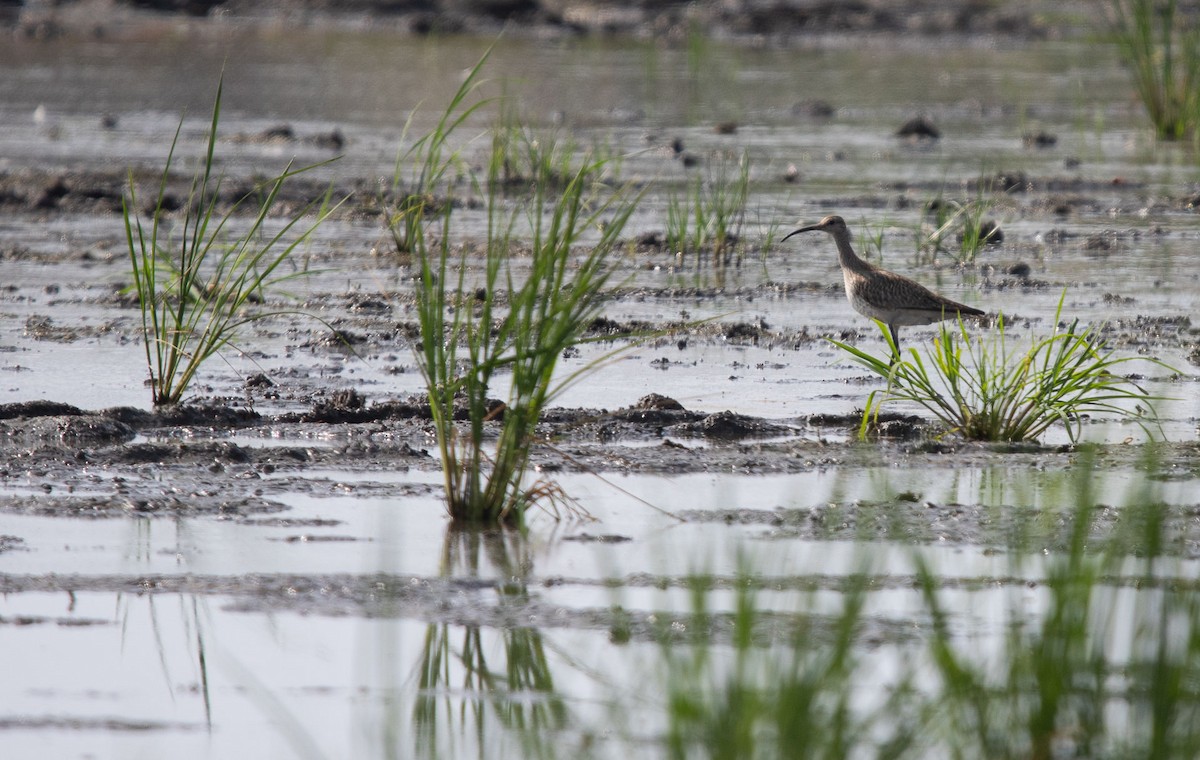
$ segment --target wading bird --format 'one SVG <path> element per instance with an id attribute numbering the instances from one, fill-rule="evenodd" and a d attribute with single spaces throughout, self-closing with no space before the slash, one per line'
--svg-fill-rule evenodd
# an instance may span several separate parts
<path id="1" fill-rule="evenodd" d="M 924 325 L 955 318 L 984 316 L 985 312 L 940 296 L 916 282 L 892 272 L 881 269 L 861 259 L 852 248 L 850 231 L 841 216 L 829 215 L 816 224 L 797 229 L 785 236 L 783 241 L 802 232 L 821 231 L 831 234 L 837 247 L 839 262 L 843 275 L 846 295 L 852 307 L 859 313 L 888 325 L 897 354 L 893 356 L 893 364 L 899 354 L 898 327 Z"/>

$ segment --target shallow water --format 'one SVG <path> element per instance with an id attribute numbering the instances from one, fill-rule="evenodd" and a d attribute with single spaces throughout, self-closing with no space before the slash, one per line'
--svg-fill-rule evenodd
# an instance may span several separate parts
<path id="1" fill-rule="evenodd" d="M 509 757 L 522 740 L 486 709 L 479 720 L 486 747 L 478 750 L 473 721 L 456 717 L 459 704 L 490 706 L 488 692 L 458 686 L 461 672 L 433 691 L 417 689 L 417 674 L 429 659 L 421 644 L 430 634 L 448 637 L 455 652 L 475 638 L 495 672 L 522 665 L 512 637 L 522 630 L 546 651 L 553 691 L 515 696 L 518 711 L 549 701 L 563 704 L 572 717 L 562 730 L 567 743 L 598 741 L 589 753 L 616 755 L 630 738 L 660 731 L 655 704 L 663 698 L 640 672 L 656 661 L 658 646 L 639 640 L 615 649 L 602 620 L 612 605 L 668 620 L 691 610 L 691 595 L 680 582 L 698 571 L 732 579 L 750 563 L 768 582 L 757 598 L 761 609 L 834 614 L 842 603 L 834 590 L 805 594 L 799 589 L 869 569 L 890 581 L 872 593 L 867 620 L 885 644 L 864 654 L 880 682 L 861 684 L 864 706 L 903 652 L 903 628 L 923 625 L 922 605 L 911 578 L 918 553 L 948 586 L 942 601 L 956 611 L 955 628 L 988 648 L 1007 623 L 998 610 L 1012 604 L 1033 614 L 1046 600 L 1034 581 L 1044 575 L 1036 558 L 1024 561 L 979 547 L 793 539 L 767 524 L 678 523 L 636 501 L 689 510 L 800 509 L 850 503 L 918 487 L 926 499 L 1009 508 L 1013 503 L 1055 509 L 1072 475 L 1062 472 L 1031 481 L 997 469 L 920 473 L 887 467 L 850 472 L 836 468 L 802 477 L 703 475 L 672 477 L 562 477 L 567 490 L 598 510 L 599 523 L 556 525 L 538 518 L 531 542 L 470 546 L 469 538 L 447 534 L 436 497 L 377 499 L 353 493 L 379 480 L 433 482 L 432 474 L 373 475 L 312 471 L 305 479 L 345 483 L 345 497 L 286 496 L 285 525 L 261 517 L 246 521 L 137 519 L 87 520 L 6 515 L 3 529 L 26 539 L 22 550 L 0 554 L 8 679 L 0 689 L 7 747 L 20 758 L 46 746 L 58 756 L 175 753 L 191 758 L 255 750 L 279 757 L 390 756 L 432 719 L 417 719 L 414 704 L 424 697 L 445 703 L 430 730 L 457 755 Z M 1110 495 L 1128 491 L 1132 473 L 1109 473 L 1095 487 Z M 1171 483 L 1163 497 L 1189 504 L 1195 482 Z M 618 543 L 579 543 L 563 537 L 620 534 Z M 731 592 L 710 595 L 711 612 L 733 609 Z M 517 611 L 518 629 L 495 621 L 506 606 Z M 614 709 L 631 711 L 606 739 Z M 1186 577 L 1198 568 L 1195 560 L 1178 569 Z M 981 585 L 956 590 L 962 580 Z"/>
<path id="2" fill-rule="evenodd" d="M 819 235 L 768 248 L 760 241 L 837 211 L 858 231 L 882 232 L 884 262 L 961 301 L 1011 315 L 1014 333 L 1049 331 L 1065 287 L 1064 316 L 1090 322 L 1187 317 L 1197 308 L 1200 220 L 1182 201 L 1198 181 L 1192 157 L 1181 147 L 1154 144 L 1113 50 L 1084 42 L 857 46 L 832 37 L 775 50 L 704 43 L 691 51 L 623 41 L 498 42 L 487 66 L 488 93 L 516 95 L 524 121 L 620 154 L 619 176 L 650 188 L 630 232 L 662 230 L 668 194 L 745 151 L 753 167 L 742 266 L 724 273 L 659 254 L 629 258 L 630 280 L 604 313 L 616 321 L 716 320 L 767 326 L 762 341 L 694 339 L 636 346 L 556 400 L 565 407 L 620 408 L 653 391 L 671 395 L 690 409 L 737 412 L 792 424 L 796 439 L 831 443 L 827 460 L 798 475 L 768 476 L 717 472 L 676 475 L 562 475 L 561 482 L 600 522 L 536 520 L 529 542 L 470 541 L 448 532 L 431 467 L 382 474 L 347 467 L 265 477 L 257 486 L 285 512 L 242 519 L 216 517 L 87 519 L 4 513 L 0 533 L 23 541 L 0 555 L 4 682 L 0 689 L 0 729 L 7 756 L 345 757 L 404 756 L 417 723 L 415 704 L 424 696 L 481 709 L 485 747 L 447 706 L 433 719 L 439 756 L 512 756 L 521 743 L 460 672 L 432 692 L 416 688 L 426 636 L 479 637 L 498 672 L 522 630 L 548 651 L 554 691 L 519 695 L 528 720 L 560 699 L 570 714 L 560 746 L 602 756 L 655 751 L 661 693 L 641 689 L 659 648 L 641 639 L 619 648 L 611 639 L 611 606 L 668 617 L 691 609 L 682 579 L 698 571 L 733 577 L 747 564 L 780 587 L 758 597 L 768 609 L 834 611 L 842 595 L 828 586 L 799 602 L 793 589 L 870 568 L 893 581 L 871 592 L 871 620 L 884 644 L 866 651 L 884 682 L 904 656 L 899 632 L 925 624 L 911 582 L 915 553 L 942 573 L 962 631 L 993 645 L 1003 632 L 995 607 L 1010 600 L 1034 614 L 1046 598 L 1020 580 L 1041 577 L 1036 560 L 1018 569 L 1003 549 L 947 531 L 915 541 L 813 537 L 761 519 L 674 519 L 666 512 L 802 512 L 884 501 L 901 534 L 932 504 L 1005 509 L 1064 507 L 1076 487 L 1068 464 L 994 461 L 933 469 L 890 448 L 873 454 L 846 453 L 845 432 L 809 429 L 809 414 L 849 415 L 876 386 L 823 340 L 795 340 L 800 330 L 880 348 L 880 336 L 844 301 L 831 243 Z M 220 146 L 222 168 L 234 177 L 332 157 L 307 139 L 337 128 L 346 136 L 344 155 L 316 176 L 388 182 L 409 112 L 420 135 L 488 43 L 472 39 L 421 40 L 358 32 L 238 32 L 230 42 L 170 35 L 127 41 L 13 42 L 0 47 L 0 170 L 160 167 L 183 108 L 182 156 L 198 155 L 218 73 L 225 67 L 224 135 L 251 135 L 285 122 L 301 139 L 281 144 L 227 138 Z M 110 298 L 129 278 L 120 219 L 111 213 L 1 215 L 0 403 L 45 398 L 89 408 L 149 405 L 136 313 Z M 198 394 L 240 397 L 245 376 L 261 370 L 281 383 L 280 398 L 257 402 L 266 413 L 308 407 L 313 390 L 355 386 L 373 399 L 404 398 L 422 387 L 408 343 L 374 339 L 355 352 L 313 341 L 325 328 L 300 317 L 268 323 L 203 372 Z M 338 220 L 325 225 L 303 251 L 322 272 L 304 281 L 297 296 L 343 328 L 378 335 L 403 319 L 411 273 L 394 263 L 378 220 Z M 924 203 L 939 195 L 969 201 L 976 177 L 1025 171 L 1036 188 L 999 199 L 994 212 L 1007 237 L 968 268 L 917 256 L 913 240 Z M 1119 350 L 1158 356 L 1184 373 L 1177 381 L 1146 365 L 1151 390 L 1179 399 L 1161 407 L 1167 439 L 1192 442 L 1199 416 L 1191 337 L 1139 342 L 1146 329 L 1124 323 Z M 1131 456 L 1096 477 L 1095 491 L 1119 506 L 1143 484 Z M 18 462 L 4 471 L 0 496 L 65 488 Z M 1002 269 L 1021 260 L 1044 287 L 989 288 L 980 264 Z M 892 133 L 917 112 L 930 116 L 945 136 L 933 146 L 901 142 Z M 1168 504 L 1193 505 L 1196 475 L 1186 472 L 1155 491 Z M 1084 438 L 1109 443 L 1144 439 L 1139 428 L 1095 421 Z M 354 314 L 345 303 L 359 293 L 386 293 L 396 304 L 383 316 Z M 831 120 L 796 114 L 793 104 L 824 99 L 838 110 Z M 562 361 L 562 373 L 578 369 L 614 346 L 596 345 Z M 1058 136 L 1053 149 L 1025 149 L 1021 134 L 1040 129 Z M 130 471 L 82 473 L 102 495 Z M 686 170 L 669 148 L 676 137 L 703 163 Z M 241 431 L 228 438 L 243 447 L 289 445 Z M 465 209 L 458 219 L 467 238 L 482 229 L 482 213 Z M 483 165 L 486 139 L 464 145 L 467 165 Z M 829 283 L 780 295 L 764 283 Z M 142 468 L 139 485 L 170 480 L 171 472 Z M 933 328 L 909 328 L 905 345 L 929 341 Z M 1113 245 L 1090 248 L 1084 242 L 1113 229 Z M 496 117 L 492 106 L 472 120 L 482 130 Z M 33 330 L 43 317 L 69 334 Z M 724 120 L 738 123 L 732 136 L 713 131 Z M 964 590 L 951 581 L 996 581 Z M 783 181 L 793 163 L 801 181 Z"/>

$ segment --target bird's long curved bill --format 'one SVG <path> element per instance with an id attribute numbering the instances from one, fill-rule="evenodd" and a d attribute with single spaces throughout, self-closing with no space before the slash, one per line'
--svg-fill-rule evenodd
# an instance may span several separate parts
<path id="1" fill-rule="evenodd" d="M 804 232 L 823 229 L 820 225 L 812 225 L 794 230 L 783 237 L 780 242 L 782 242 L 793 236 Z"/>

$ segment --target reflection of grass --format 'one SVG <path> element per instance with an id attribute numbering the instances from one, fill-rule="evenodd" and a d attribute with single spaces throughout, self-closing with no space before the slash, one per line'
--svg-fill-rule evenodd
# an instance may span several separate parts
<path id="1" fill-rule="evenodd" d="M 827 617 L 813 616 L 811 604 L 794 619 L 794 635 L 780 637 L 778 616 L 758 606 L 755 585 L 774 586 L 750 571 L 735 583 L 733 643 L 718 643 L 707 606 L 712 588 L 698 581 L 686 641 L 664 648 L 666 698 L 663 707 L 668 755 L 673 758 L 794 757 L 985 758 L 1122 757 L 1193 758 L 1200 750 L 1200 591 L 1183 561 L 1174 557 L 1169 512 L 1147 485 L 1134 492 L 1114 528 L 1110 509 L 1097 503 L 1091 489 L 1092 457 L 1080 460 L 1072 504 L 1050 518 L 1066 527 L 1047 555 L 1041 539 L 1015 537 L 1008 547 L 1013 593 L 1007 610 L 988 609 L 986 626 L 997 632 L 982 643 L 955 616 L 964 589 L 939 576 L 918 555 L 913 561 L 919 616 L 929 620 L 912 639 L 867 634 L 882 621 L 870 612 L 873 579 L 855 574 L 842 581 L 840 610 Z M 1031 615 L 1031 587 L 1041 599 Z M 977 593 L 996 594 L 986 583 Z M 1143 469 L 1157 469 L 1149 457 Z"/>
<path id="2" fill-rule="evenodd" d="M 1200 120 L 1200 31 L 1193 18 L 1182 12 L 1177 12 L 1176 0 L 1107 0 L 1112 28 L 1127 64 L 1131 68 L 1138 93 L 1149 114 L 1159 136 L 1168 139 L 1179 139 L 1196 135 Z"/>
<path id="3" fill-rule="evenodd" d="M 455 743 L 467 735 L 478 736 L 480 756 L 492 756 L 486 748 L 495 748 L 500 736 L 487 736 L 497 728 L 519 739 L 526 757 L 555 757 L 553 737 L 568 724 L 567 704 L 557 692 L 541 632 L 533 627 L 504 628 L 493 631 L 480 625 L 429 624 L 418 664 L 418 689 L 413 715 L 419 755 L 438 758 L 456 756 Z M 505 599 L 527 600 L 528 592 L 523 577 L 528 571 L 519 533 L 449 530 L 443 552 L 443 573 L 462 577 L 478 579 L 484 553 L 494 569 L 512 580 L 501 591 Z"/>
<path id="4" fill-rule="evenodd" d="M 205 723 L 209 730 L 213 728 L 212 707 L 208 661 L 208 652 L 205 640 L 205 617 L 201 613 L 200 602 L 197 596 L 191 595 L 187 597 L 180 596 L 180 615 L 183 625 L 189 636 L 194 636 L 195 667 L 198 679 L 198 690 L 203 700 Z M 169 663 L 173 656 L 167 645 L 154 596 L 145 596 L 150 618 L 150 625 L 164 677 L 169 684 L 173 683 Z M 129 608 L 125 607 L 122 623 L 123 628 L 128 625 Z M 123 607 L 123 594 L 117 594 L 117 607 Z"/>
<path id="5" fill-rule="evenodd" d="M 539 746 L 550 747 L 550 743 L 539 738 L 551 736 L 566 725 L 567 711 L 563 698 L 556 693 L 541 634 L 536 628 L 515 628 L 493 631 L 477 625 L 463 626 L 436 623 L 428 625 L 420 663 L 418 689 L 413 718 L 417 733 L 419 755 L 437 758 L 455 756 L 454 746 L 459 736 L 474 734 L 485 735 L 496 728 L 521 738 L 527 751 Z M 532 755 L 554 756 L 543 751 Z M 481 749 L 488 745 L 481 740 Z"/>
<path id="6" fill-rule="evenodd" d="M 142 315 L 142 329 L 154 405 L 179 403 L 201 365 L 231 343 L 245 324 L 268 315 L 248 311 L 268 288 L 303 273 L 279 271 L 290 255 L 316 228 L 332 210 L 322 204 L 310 226 L 287 241 L 288 234 L 322 201 L 315 201 L 292 215 L 282 228 L 271 234 L 266 225 L 284 185 L 291 178 L 313 167 L 294 169 L 289 165 L 282 173 L 259 184 L 222 215 L 217 212 L 221 182 L 213 173 L 222 88 L 218 85 L 203 166 L 191 184 L 178 239 L 172 240 L 163 222 L 167 204 L 167 186 L 182 123 L 176 133 L 164 167 L 148 231 L 136 213 L 137 202 L 131 173 L 128 203 L 123 203 L 123 215 L 135 289 Z M 250 224 L 243 232 L 229 233 L 225 228 L 246 203 L 258 203 Z"/>
<path id="7" fill-rule="evenodd" d="M 1001 316 L 993 339 L 972 337 L 962 325 L 942 324 L 932 347 L 924 357 L 915 349 L 909 349 L 909 356 L 890 362 L 898 353 L 887 328 L 879 324 L 890 351 L 886 361 L 840 341 L 831 341 L 870 371 L 889 380 L 886 391 L 873 391 L 868 398 L 861 432 L 865 433 L 885 402 L 904 401 L 919 404 L 953 431 L 970 439 L 996 441 L 1034 441 L 1054 425 L 1062 425 L 1073 442 L 1078 439 L 1084 416 L 1097 411 L 1147 424 L 1153 424 L 1152 397 L 1133 381 L 1114 372 L 1135 357 L 1118 358 L 1099 347 L 1099 338 L 1093 327 L 1080 328 L 1077 321 L 1045 338 L 1035 339 L 1026 352 L 1012 351 Z M 1062 300 L 1054 324 L 1060 323 Z"/>

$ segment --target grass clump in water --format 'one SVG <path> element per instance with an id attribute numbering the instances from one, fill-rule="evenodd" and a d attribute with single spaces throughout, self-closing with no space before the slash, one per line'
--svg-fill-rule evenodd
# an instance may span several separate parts
<path id="1" fill-rule="evenodd" d="M 587 151 L 569 134 L 564 136 L 555 129 L 534 129 L 522 121 L 514 108 L 506 100 L 499 121 L 492 131 L 492 160 L 500 169 L 492 174 L 504 189 L 515 191 L 531 191 L 539 186 L 560 191 L 571 182 L 580 158 L 588 158 L 603 165 L 606 170 L 615 168 L 619 160 L 604 146 L 594 145 Z"/>
<path id="2" fill-rule="evenodd" d="M 252 311 L 252 306 L 263 302 L 266 289 L 305 273 L 281 268 L 296 248 L 303 243 L 332 211 L 327 197 L 317 199 L 289 217 L 276 232 L 267 229 L 279 195 L 288 180 L 323 163 L 295 169 L 289 164 L 280 174 L 262 182 L 221 214 L 218 210 L 222 178 L 214 174 L 216 139 L 220 113 L 222 87 L 219 83 L 212 114 L 203 166 L 194 177 L 183 207 L 183 221 L 175 235 L 164 220 L 170 205 L 167 190 L 183 120 L 172 141 L 147 229 L 135 210 L 138 204 L 132 172 L 129 179 L 129 197 L 123 201 L 123 219 L 132 269 L 133 286 L 142 315 L 142 331 L 154 405 L 179 403 L 203 363 L 233 342 L 242 326 L 272 314 Z M 237 232 L 228 231 L 232 220 L 245 206 L 256 203 L 249 225 Z M 315 218 L 307 227 L 293 234 L 297 226 L 315 210 Z"/>
<path id="3" fill-rule="evenodd" d="M 702 253 L 710 254 L 717 277 L 722 277 L 725 269 L 733 260 L 733 253 L 745 216 L 749 187 L 749 158 L 744 153 L 733 167 L 727 162 L 720 162 L 707 179 L 698 177 L 687 185 L 684 194 L 669 193 L 667 204 L 666 244 L 681 262 L 690 254 L 695 258 L 698 278 Z"/>
<path id="4" fill-rule="evenodd" d="M 873 391 L 868 398 L 860 432 L 864 436 L 884 404 L 899 401 L 913 402 L 927 409 L 952 432 L 973 440 L 1017 442 L 1035 440 L 1057 424 L 1062 426 L 1072 441 L 1078 441 L 1085 415 L 1098 412 L 1136 421 L 1146 429 L 1155 422 L 1152 402 L 1162 399 L 1152 396 L 1133 380 L 1114 372 L 1136 357 L 1119 358 L 1100 347 L 1100 339 L 1093 327 L 1081 327 L 1077 319 L 1048 337 L 1036 339 L 1026 351 L 1012 350 L 1001 314 L 994 338 L 988 339 L 970 336 L 963 324 L 942 324 L 931 348 L 924 356 L 914 348 L 890 363 L 899 354 L 885 325 L 878 323 L 890 350 L 886 360 L 839 341 L 831 341 L 864 367 L 889 381 L 886 390 Z M 1061 325 L 1062 298 L 1054 322 Z M 1152 358 L 1154 364 L 1170 369 Z"/>
<path id="5" fill-rule="evenodd" d="M 1195 18 L 1179 8 L 1176 0 L 1108 0 L 1107 5 L 1110 28 L 1133 75 L 1136 88 L 1159 137 L 1166 139 L 1200 138 L 1200 31 Z"/>
<path id="6" fill-rule="evenodd" d="M 996 223 L 986 218 L 995 206 L 995 201 L 981 193 L 974 198 L 962 202 L 944 199 L 940 194 L 926 205 L 933 216 L 933 231 L 927 235 L 919 230 L 917 243 L 918 253 L 929 252 L 931 260 L 943 252 L 948 253 L 960 265 L 973 263 L 986 246 L 998 244 L 1003 240 L 1003 235 Z M 953 239 L 957 244 L 957 248 L 947 243 Z"/>
<path id="7" fill-rule="evenodd" d="M 607 162 L 586 157 L 570 169 L 559 154 L 535 176 L 528 195 L 507 206 L 503 193 L 510 151 L 493 150 L 486 180 L 487 234 L 482 253 L 465 244 L 456 252 L 451 248 L 453 204 L 443 204 L 441 240 L 432 245 L 420 223 L 411 228 L 414 257 L 419 274 L 416 296 L 421 338 L 416 360 L 424 377 L 444 473 L 448 510 L 453 520 L 466 524 L 524 524 L 524 512 L 531 504 L 561 502 L 565 495 L 550 482 L 525 482 L 534 430 L 548 402 L 586 369 L 558 381 L 553 374 L 563 351 L 581 342 L 585 328 L 598 314 L 602 292 L 613 270 L 613 252 L 638 201 L 623 190 L 611 191 L 601 180 Z M 463 106 L 471 87 L 470 78 L 452 101 L 428 146 L 444 145 L 446 134 L 477 106 Z M 503 380 L 510 388 L 502 404 L 491 397 Z M 528 270 L 515 263 L 523 250 L 528 250 Z M 596 229 L 599 235 L 584 245 L 584 237 Z M 518 241 L 517 228 L 529 236 Z"/>
<path id="8" fill-rule="evenodd" d="M 555 382 L 554 373 L 560 355 L 581 341 L 586 326 L 598 315 L 601 294 L 613 270 L 610 256 L 637 201 L 618 194 L 603 199 L 593 196 L 590 184 L 603 165 L 586 162 L 577 169 L 560 195 L 551 199 L 537 189 L 527 209 L 532 235 L 528 275 L 518 274 L 513 265 L 513 230 L 519 211 L 506 219 L 494 188 L 489 196 L 489 229 L 480 283 L 468 282 L 468 248 L 456 257 L 450 250 L 450 215 L 447 211 L 441 243 L 435 248 L 417 244 L 420 279 L 416 295 L 422 338 L 417 360 L 425 379 L 443 465 L 448 506 L 452 518 L 460 522 L 523 524 L 525 508 L 541 500 L 554 500 L 561 493 L 549 483 L 526 485 L 525 478 L 534 430 L 547 403 L 579 374 Z M 497 406 L 490 397 L 502 375 L 511 382 L 507 401 Z M 585 231 L 600 227 L 600 237 L 579 257 L 574 251 Z M 500 426 L 490 454 L 491 424 Z M 507 295 L 507 310 L 499 302 L 502 291 Z M 451 268 L 457 258 L 457 275 Z"/>

